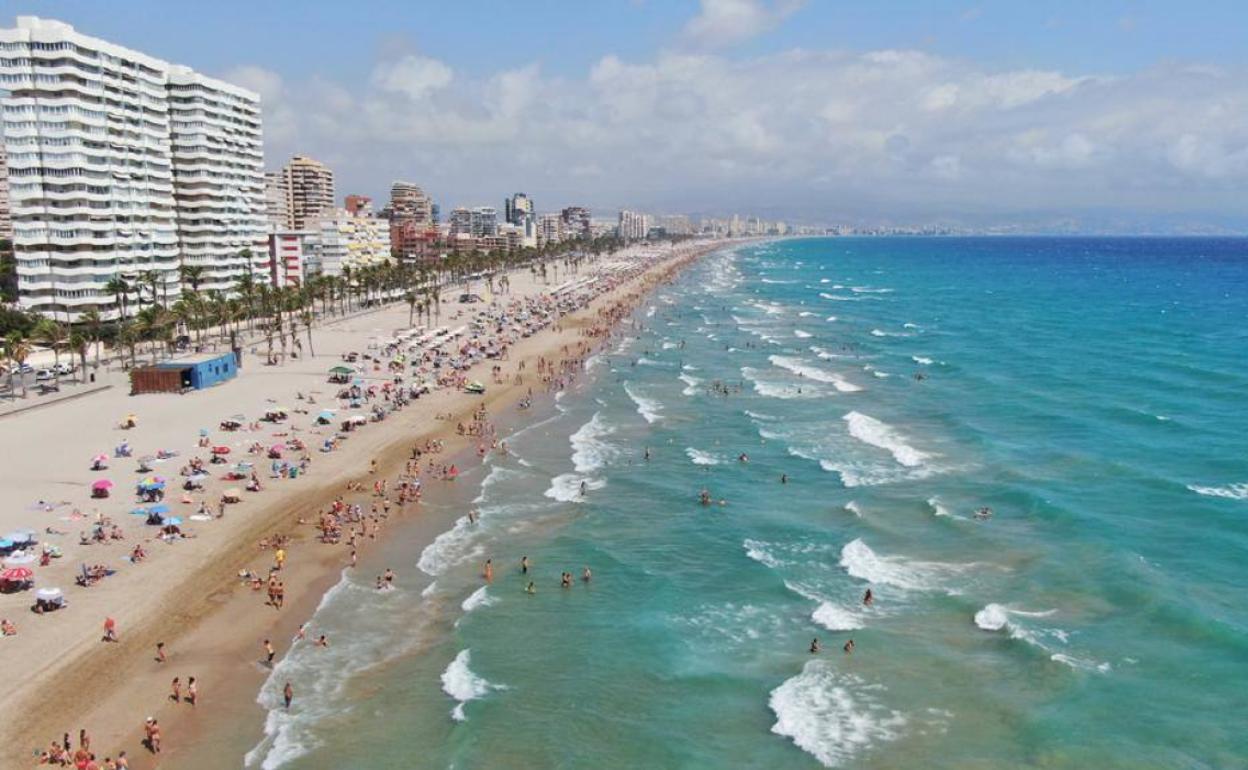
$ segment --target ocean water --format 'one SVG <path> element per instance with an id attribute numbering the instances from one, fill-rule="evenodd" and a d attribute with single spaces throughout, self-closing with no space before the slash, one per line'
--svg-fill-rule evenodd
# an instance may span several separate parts
<path id="1" fill-rule="evenodd" d="M 590 377 L 507 439 L 512 452 L 470 472 L 430 519 L 480 509 L 476 526 L 462 519 L 426 549 L 401 530 L 323 600 L 313 624 L 334 641 L 328 650 L 300 646 L 279 664 L 260 701 L 274 707 L 285 679 L 297 687 L 295 708 L 269 712 L 265 740 L 248 755 L 249 768 L 720 768 L 724 767 L 975 768 L 1248 768 L 1248 320 L 1248 242 L 1241 240 L 1012 239 L 810 239 L 744 246 L 712 254 L 635 314 L 643 329 L 594 360 Z M 399 570 L 399 591 L 376 593 L 370 582 L 387 565 Z M 526 594 L 518 560 L 530 557 L 536 594 Z M 486 587 L 479 574 L 485 558 L 493 558 L 497 578 Z M 703 487 L 725 505 L 698 505 Z M 569 590 L 558 585 L 562 570 L 578 577 Z"/>

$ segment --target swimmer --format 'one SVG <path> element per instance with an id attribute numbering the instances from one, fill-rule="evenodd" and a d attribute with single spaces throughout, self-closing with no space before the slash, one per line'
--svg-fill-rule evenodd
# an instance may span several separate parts
<path id="1" fill-rule="evenodd" d="M 327 648 L 329 645 L 326 635 L 322 634 L 315 642 L 315 646 L 325 648 Z"/>
<path id="2" fill-rule="evenodd" d="M 868 588 L 865 593 L 863 597 L 863 604 L 868 607 L 872 606 L 874 599 L 872 589 Z"/>
<path id="3" fill-rule="evenodd" d="M 580 496 L 584 497 L 587 492 L 587 481 L 581 480 L 579 488 L 579 492 Z"/>
<path id="4" fill-rule="evenodd" d="M 565 588 L 569 588 L 572 584 L 572 580 L 571 573 L 567 572 L 563 572 L 561 575 L 561 587 Z"/>
<path id="5" fill-rule="evenodd" d="M 522 574 L 528 574 L 530 565 L 530 562 L 527 556 L 522 556 L 520 564 Z"/>
<path id="6" fill-rule="evenodd" d="M 582 580 L 587 583 L 591 581 L 592 575 L 590 568 L 586 565 L 583 569 L 582 576 Z"/>
<path id="7" fill-rule="evenodd" d="M 812 654 L 816 654 L 820 652 L 822 648 L 819 640 L 816 636 L 812 641 L 810 645 L 809 652 Z"/>
<path id="8" fill-rule="evenodd" d="M 846 654 L 850 654 L 854 651 L 855 645 L 853 639 L 849 639 L 842 648 Z"/>
<path id="9" fill-rule="evenodd" d="M 525 589 L 527 594 L 536 594 L 536 587 L 534 582 L 530 581 Z"/>
<path id="10" fill-rule="evenodd" d="M 742 463 L 748 463 L 749 459 L 747 454 L 743 452 L 738 456 L 738 461 Z"/>
<path id="11" fill-rule="evenodd" d="M 488 582 L 492 582 L 493 576 L 493 571 L 492 560 L 487 560 L 484 566 L 483 575 L 484 579 Z"/>

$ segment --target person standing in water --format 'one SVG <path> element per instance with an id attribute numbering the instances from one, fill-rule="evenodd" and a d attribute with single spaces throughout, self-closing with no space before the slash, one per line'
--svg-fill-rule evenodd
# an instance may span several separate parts
<path id="1" fill-rule="evenodd" d="M 812 654 L 816 654 L 822 651 L 820 640 L 816 637 L 812 641 L 810 645 L 809 652 Z"/>
<path id="2" fill-rule="evenodd" d="M 869 587 L 865 592 L 863 599 L 863 604 L 868 607 L 872 606 L 874 599 L 872 590 Z"/>
<path id="3" fill-rule="evenodd" d="M 527 575 L 529 571 L 530 563 L 527 555 L 522 557 L 520 564 L 522 574 Z"/>
<path id="4" fill-rule="evenodd" d="M 855 647 L 855 645 L 852 638 L 847 641 L 843 647 L 844 652 L 851 655 Z"/>
<path id="5" fill-rule="evenodd" d="M 583 569 L 582 576 L 582 580 L 586 583 L 590 582 L 592 578 L 592 574 L 590 569 L 587 564 Z"/>
<path id="6" fill-rule="evenodd" d="M 293 688 L 291 682 L 286 681 L 283 690 L 283 695 L 284 705 L 287 710 L 290 708 L 293 698 Z"/>

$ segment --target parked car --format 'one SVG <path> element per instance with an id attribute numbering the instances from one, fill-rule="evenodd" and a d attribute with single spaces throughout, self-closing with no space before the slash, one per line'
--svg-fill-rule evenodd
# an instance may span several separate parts
<path id="1" fill-rule="evenodd" d="M 72 374 L 76 368 L 72 363 L 59 363 L 52 369 L 56 374 L 64 376 Z"/>
<path id="2" fill-rule="evenodd" d="M 57 374 L 52 369 L 48 369 L 41 369 L 36 372 L 36 382 L 41 382 L 53 380 L 56 378 Z"/>
<path id="3" fill-rule="evenodd" d="M 21 363 L 17 370 L 19 374 L 29 374 L 35 371 L 31 365 L 27 363 Z"/>

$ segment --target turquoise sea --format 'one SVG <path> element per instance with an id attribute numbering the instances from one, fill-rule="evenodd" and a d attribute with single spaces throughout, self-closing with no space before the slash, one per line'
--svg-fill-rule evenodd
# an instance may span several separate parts
<path id="1" fill-rule="evenodd" d="M 707 257 L 636 312 L 636 327 L 591 362 L 589 375 L 558 399 L 537 404 L 507 439 L 511 450 L 461 478 L 454 496 L 426 513 L 429 521 L 481 510 L 477 525 L 461 519 L 426 549 L 403 527 L 326 597 L 312 624 L 334 641 L 328 650 L 299 646 L 279 664 L 260 701 L 275 708 L 285 679 L 299 693 L 289 714 L 274 708 L 247 766 L 267 768 L 1246 768 L 1248 760 L 1248 241 L 1224 239 L 840 239 L 780 240 L 728 249 Z M 372 579 L 389 565 L 399 573 L 399 591 L 377 593 Z M 529 596 L 518 562 L 528 555 L 537 592 Z M 498 572 L 488 589 L 479 576 L 486 557 Z M 699 505 L 702 488 L 726 505 Z M 577 577 L 570 589 L 559 587 L 563 570 Z"/>

